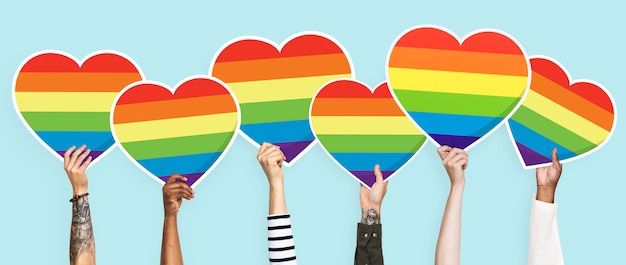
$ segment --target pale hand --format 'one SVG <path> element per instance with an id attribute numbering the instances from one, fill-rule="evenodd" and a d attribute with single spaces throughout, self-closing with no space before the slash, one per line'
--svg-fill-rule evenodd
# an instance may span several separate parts
<path id="1" fill-rule="evenodd" d="M 91 162 L 93 157 L 89 156 L 90 150 L 86 148 L 86 144 L 77 149 L 75 146 L 70 147 L 64 154 L 64 169 L 72 186 L 74 195 L 79 195 L 87 193 L 88 187 L 88 181 L 87 176 L 85 171 Z"/>
<path id="2" fill-rule="evenodd" d="M 376 177 L 376 181 L 370 189 L 369 189 L 361 183 L 360 190 L 360 199 L 361 209 L 365 211 L 373 208 L 380 212 L 381 205 L 384 197 L 387 191 L 388 182 L 384 182 L 382 173 L 379 165 L 376 165 L 374 169 L 374 173 Z"/>
<path id="3" fill-rule="evenodd" d="M 450 179 L 452 185 L 460 184 L 464 184 L 465 182 L 464 170 L 468 167 L 469 160 L 468 159 L 468 154 L 462 149 L 456 148 L 452 148 L 445 145 L 438 148 L 437 151 L 440 157 Z"/>
<path id="4" fill-rule="evenodd" d="M 257 158 L 264 172 L 267 177 L 270 186 L 277 185 L 282 185 L 284 178 L 284 174 L 282 168 L 282 163 L 286 158 L 281 150 L 279 146 L 268 143 L 264 143 L 260 146 Z"/>

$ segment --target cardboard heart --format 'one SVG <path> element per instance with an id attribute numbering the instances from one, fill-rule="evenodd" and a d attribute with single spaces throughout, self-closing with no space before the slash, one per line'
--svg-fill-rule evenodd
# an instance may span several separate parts
<path id="1" fill-rule="evenodd" d="M 375 177 L 373 171 L 375 165 L 379 164 L 385 180 L 391 177 L 413 158 L 419 151 L 426 141 L 426 137 L 402 111 L 393 98 L 386 83 L 380 83 L 373 92 L 364 84 L 354 80 L 343 79 L 330 82 L 321 88 L 312 101 L 310 115 L 311 127 L 322 147 L 332 158 L 341 167 L 363 184 L 370 188 L 375 182 Z"/>
<path id="2" fill-rule="evenodd" d="M 13 86 L 13 98 L 14 106 L 22 121 L 32 134 L 43 146 L 62 160 L 65 152 L 69 147 L 86 144 L 91 151 L 92 161 L 91 166 L 111 150 L 115 142 L 110 129 L 109 117 L 112 104 L 119 92 L 129 84 L 144 79 L 141 71 L 135 62 L 126 55 L 113 51 L 97 51 L 88 55 L 81 61 L 66 53 L 60 51 L 46 50 L 35 53 L 25 59 L 15 74 Z"/>
<path id="3" fill-rule="evenodd" d="M 530 89 L 520 108 L 513 114 L 507 123 L 509 134 L 524 168 L 535 168 L 551 164 L 551 149 L 556 148 L 561 163 L 572 161 L 590 154 L 605 144 L 613 133 L 617 115 L 613 98 L 600 84 L 590 80 L 576 80 L 572 81 L 565 68 L 552 58 L 541 56 L 533 56 L 530 60 L 532 72 Z"/>
<path id="4" fill-rule="evenodd" d="M 195 187 L 219 162 L 234 140 L 233 136 L 239 127 L 240 116 L 237 101 L 227 86 L 220 81 L 208 76 L 195 76 L 182 81 L 173 90 L 160 83 L 147 81 L 137 82 L 125 88 L 116 100 L 111 113 L 111 125 L 115 138 L 126 155 L 140 168 L 162 184 L 174 173 L 186 176 L 188 186 Z"/>
<path id="5" fill-rule="evenodd" d="M 350 58 L 341 44 L 329 36 L 316 32 L 302 32 L 289 37 L 279 46 L 269 40 L 257 37 L 244 37 L 233 40 L 223 46 L 218 52 L 211 64 L 210 73 L 225 82 L 232 90 L 238 98 L 241 110 L 242 123 L 240 131 L 245 138 L 257 147 L 264 142 L 279 145 L 287 158 L 284 165 L 292 164 L 313 145 L 315 139 L 309 125 L 309 110 L 311 99 L 320 87 L 329 81 L 339 78 L 353 78 L 353 72 Z"/>
<path id="6" fill-rule="evenodd" d="M 387 77 L 396 99 L 410 117 L 438 146 L 445 145 L 461 148 L 468 150 L 495 130 L 516 110 L 526 93 L 529 80 L 529 67 L 524 51 L 513 38 L 504 33 L 493 30 L 481 30 L 468 34 L 460 43 L 458 38 L 447 29 L 433 26 L 421 26 L 409 30 L 399 36 L 390 49 L 388 60 Z"/>

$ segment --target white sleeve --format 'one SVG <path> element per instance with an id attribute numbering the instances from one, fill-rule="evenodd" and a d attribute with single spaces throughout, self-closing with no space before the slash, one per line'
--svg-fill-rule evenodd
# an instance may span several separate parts
<path id="1" fill-rule="evenodd" d="M 278 215 L 268 215 L 268 242 L 269 260 L 271 265 L 297 265 L 295 248 L 289 214 L 282 214 Z"/>
<path id="2" fill-rule="evenodd" d="M 562 265 L 564 264 L 560 239 L 557 222 L 557 203 L 548 203 L 536 200 L 535 195 L 533 195 L 530 223 L 528 263 L 530 265 Z"/>

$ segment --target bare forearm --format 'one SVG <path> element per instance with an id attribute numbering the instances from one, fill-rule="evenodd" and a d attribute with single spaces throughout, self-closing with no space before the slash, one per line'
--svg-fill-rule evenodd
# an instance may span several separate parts
<path id="1" fill-rule="evenodd" d="M 284 191 L 284 186 L 282 182 L 279 182 L 270 184 L 269 205 L 269 215 L 276 214 L 287 214 L 286 201 Z"/>
<path id="2" fill-rule="evenodd" d="M 166 216 L 164 220 L 163 235 L 162 247 L 161 254 L 161 265 L 182 265 L 183 263 L 182 254 L 178 232 L 177 225 L 177 221 L 176 217 L 170 217 Z"/>
<path id="3" fill-rule="evenodd" d="M 72 203 L 72 219 L 70 237 L 70 247 L 69 251 L 70 259 L 70 264 L 75 265 L 88 265 L 95 264 L 95 244 L 90 213 L 90 210 L 88 197 L 85 196 L 78 199 Z"/>
<path id="4" fill-rule="evenodd" d="M 462 199 L 464 187 L 464 184 L 457 184 L 452 186 L 448 199 L 442 220 L 438 241 L 437 240 L 435 263 L 437 265 L 456 265 L 460 264 L 460 252 L 461 230 Z"/>

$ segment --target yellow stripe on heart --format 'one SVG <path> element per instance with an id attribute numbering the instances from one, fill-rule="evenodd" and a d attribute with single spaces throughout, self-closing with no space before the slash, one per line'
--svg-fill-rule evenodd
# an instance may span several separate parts
<path id="1" fill-rule="evenodd" d="M 114 130 L 120 142 L 129 142 L 151 140 L 180 137 L 228 132 L 232 132 L 237 123 L 238 113 L 234 112 L 227 113 L 178 118 L 149 121 L 118 124 L 114 124 Z"/>

